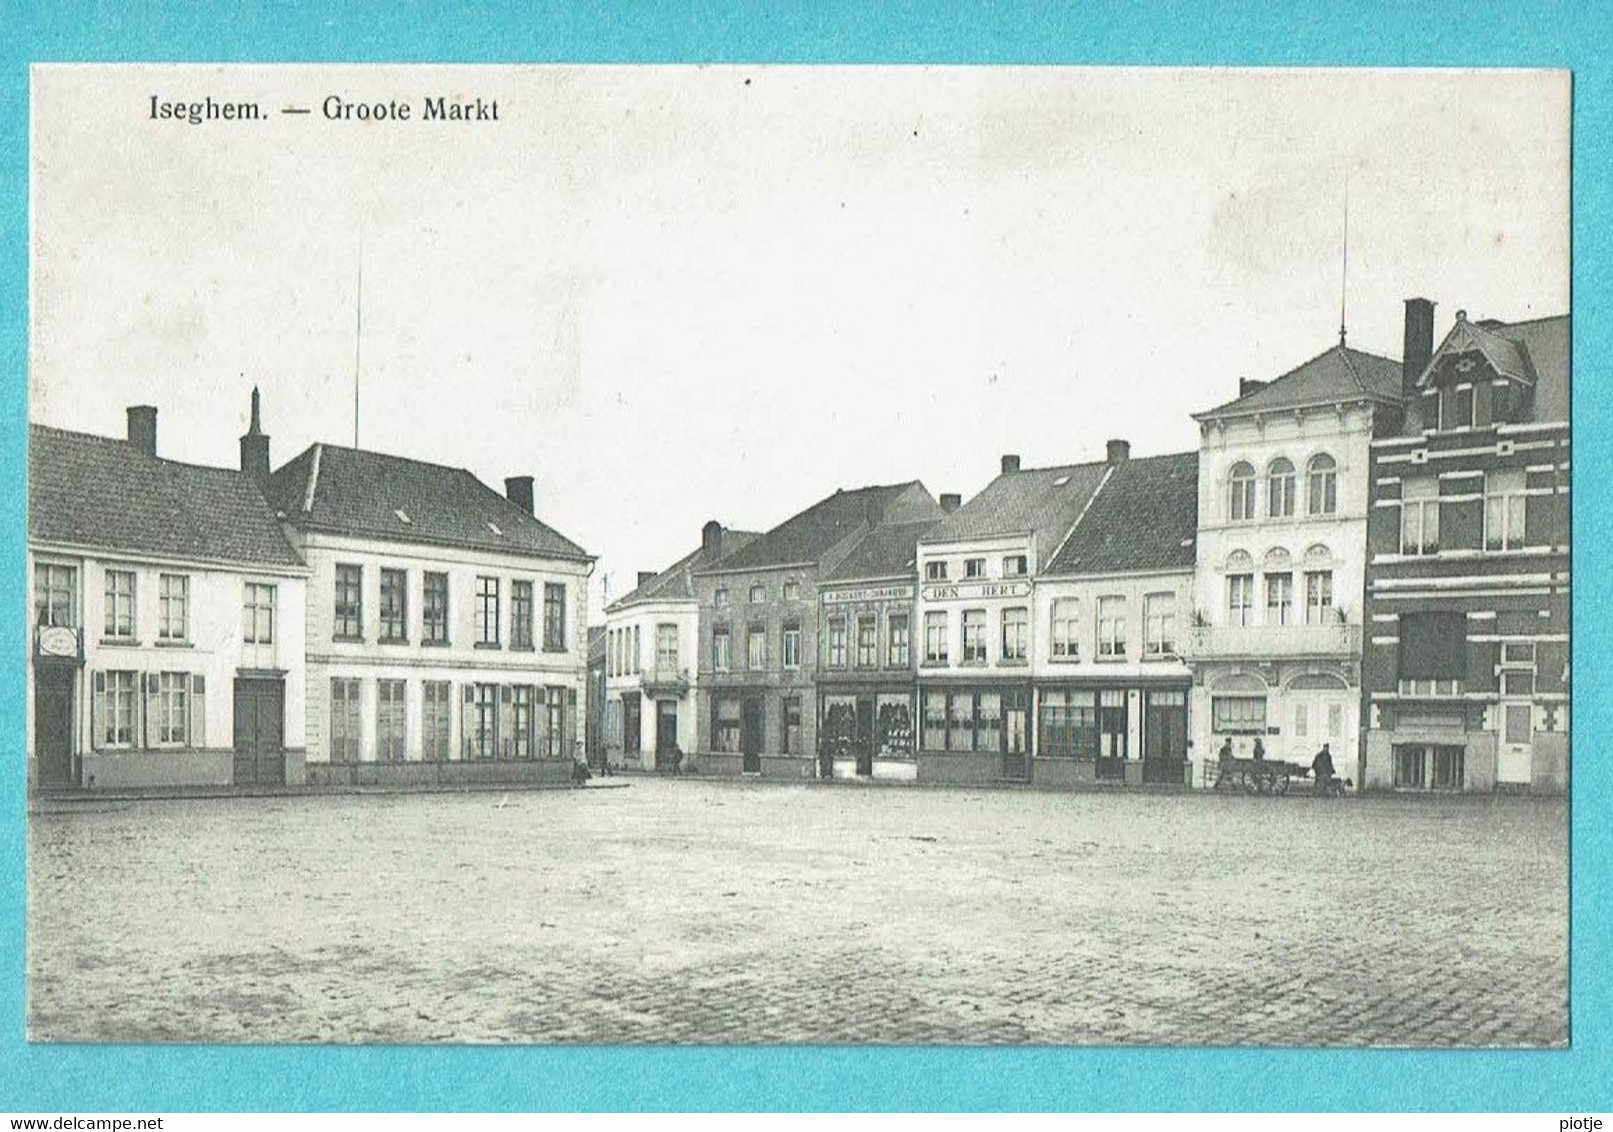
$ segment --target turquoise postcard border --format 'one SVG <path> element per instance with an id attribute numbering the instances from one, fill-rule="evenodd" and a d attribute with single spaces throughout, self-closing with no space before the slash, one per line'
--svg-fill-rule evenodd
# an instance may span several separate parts
<path id="1" fill-rule="evenodd" d="M 1600 757 L 1600 739 L 1610 734 L 1607 598 L 1609 534 L 1613 534 L 1613 405 L 1602 400 L 1598 360 L 1609 356 L 1610 133 L 1613 129 L 1613 25 L 1607 4 L 1316 2 L 1293 6 L 1177 0 L 1152 7 L 1106 2 L 983 6 L 912 0 L 902 3 L 424 3 L 248 2 L 201 6 L 0 0 L 0 478 L 1 636 L 17 664 L 26 655 L 25 524 L 27 295 L 28 65 L 33 61 L 990 63 L 1503 66 L 1570 68 L 1575 72 L 1574 459 L 1576 717 L 1574 724 L 1572 1049 L 1552 1052 L 1399 1052 L 1112 1049 L 541 1049 L 28 1046 L 24 1026 L 24 694 L 20 677 L 10 681 L 0 707 L 11 760 L 0 794 L 0 1110 L 27 1112 L 271 1110 L 781 1109 L 1594 1110 L 1608 1107 L 1610 887 L 1608 881 L 1610 759 Z"/>

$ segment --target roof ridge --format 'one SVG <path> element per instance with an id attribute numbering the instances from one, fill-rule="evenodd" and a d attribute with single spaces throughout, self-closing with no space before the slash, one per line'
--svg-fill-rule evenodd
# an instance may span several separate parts
<path id="1" fill-rule="evenodd" d="M 1346 369 L 1359 390 L 1364 393 L 1368 391 L 1364 381 L 1359 372 L 1352 358 L 1350 349 L 1341 341 L 1336 348 L 1338 351 Z"/>
<path id="2" fill-rule="evenodd" d="M 246 475 L 240 469 L 225 465 L 196 463 L 144 452 L 127 439 L 29 421 L 29 427 L 58 434 L 65 437 L 70 437 L 123 447 L 143 458 L 161 464 L 207 472 L 236 476 Z"/>

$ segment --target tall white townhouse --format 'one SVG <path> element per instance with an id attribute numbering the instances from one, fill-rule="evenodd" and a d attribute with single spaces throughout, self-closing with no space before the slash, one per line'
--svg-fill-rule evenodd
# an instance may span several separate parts
<path id="1" fill-rule="evenodd" d="M 27 669 L 29 783 L 37 789 L 129 789 L 299 783 L 304 755 L 303 653 L 305 566 L 251 477 L 237 470 L 180 463 L 157 456 L 157 408 L 130 407 L 126 438 L 109 438 L 36 425 L 30 427 L 28 559 L 34 607 Z"/>
<path id="2" fill-rule="evenodd" d="M 266 437 L 254 466 L 274 507 L 311 570 L 306 623 L 308 778 L 314 784 L 563 781 L 583 752 L 587 689 L 587 582 L 594 558 L 535 516 L 532 477 L 510 477 L 503 496 L 465 470 L 361 449 L 316 443 L 270 475 Z"/>
<path id="3" fill-rule="evenodd" d="M 1236 399 L 1195 416 L 1201 432 L 1194 608 L 1182 652 L 1192 671 L 1194 781 L 1202 784 L 1227 738 L 1239 757 L 1250 757 L 1258 740 L 1268 758 L 1305 763 L 1327 742 L 1342 772 L 1356 763 L 1360 739 L 1362 636 L 1371 440 L 1398 429 L 1401 416 L 1401 364 L 1394 360 L 1347 347 L 1342 342 L 1270 382 L 1243 380 Z"/>

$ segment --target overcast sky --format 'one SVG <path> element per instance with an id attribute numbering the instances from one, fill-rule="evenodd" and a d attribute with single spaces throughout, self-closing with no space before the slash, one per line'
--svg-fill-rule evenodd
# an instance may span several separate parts
<path id="1" fill-rule="evenodd" d="M 1476 317 L 1528 318 L 1569 308 L 1569 83 L 1566 74 L 1533 72 L 1215 71 L 958 68 L 357 68 L 47 67 L 34 70 L 32 419 L 63 427 L 120 436 L 126 404 L 158 404 L 160 453 L 179 460 L 234 465 L 251 387 L 259 384 L 276 467 L 315 441 L 352 444 L 357 276 L 363 242 L 362 445 L 469 469 L 497 488 L 507 474 L 535 475 L 539 516 L 598 556 L 593 599 L 631 589 L 635 570 L 662 568 L 695 546 L 704 520 L 764 530 L 838 487 L 921 479 L 932 491 L 978 492 L 1010 451 L 1030 466 L 1100 458 L 1106 437 L 1129 437 L 1136 455 L 1196 447 L 1190 413 L 1230 398 L 1240 375 L 1270 379 L 1330 346 L 1338 337 L 1344 182 L 1349 173 L 1349 344 L 1398 358 L 1404 297 L 1434 298 L 1440 335 L 1460 307 Z M 268 120 L 195 126 L 149 118 L 151 99 L 260 101 Z M 330 95 L 411 103 L 414 121 L 377 124 L 327 122 L 320 105 Z M 437 94 L 498 101 L 498 122 L 421 122 L 422 99 Z"/>

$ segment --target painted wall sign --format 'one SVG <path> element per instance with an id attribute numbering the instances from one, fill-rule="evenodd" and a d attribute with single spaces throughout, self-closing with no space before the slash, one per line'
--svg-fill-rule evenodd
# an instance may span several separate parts
<path id="1" fill-rule="evenodd" d="M 822 599 L 825 604 L 833 604 L 895 600 L 910 600 L 913 596 L 915 588 L 911 585 L 897 585 L 881 587 L 867 587 L 843 590 L 822 590 Z"/>
<path id="2" fill-rule="evenodd" d="M 995 582 L 988 581 L 976 581 L 945 584 L 931 584 L 924 587 L 923 595 L 924 600 L 933 602 L 996 599 L 1009 599 L 1028 598 L 1031 593 L 1031 583 L 1027 581 Z"/>

